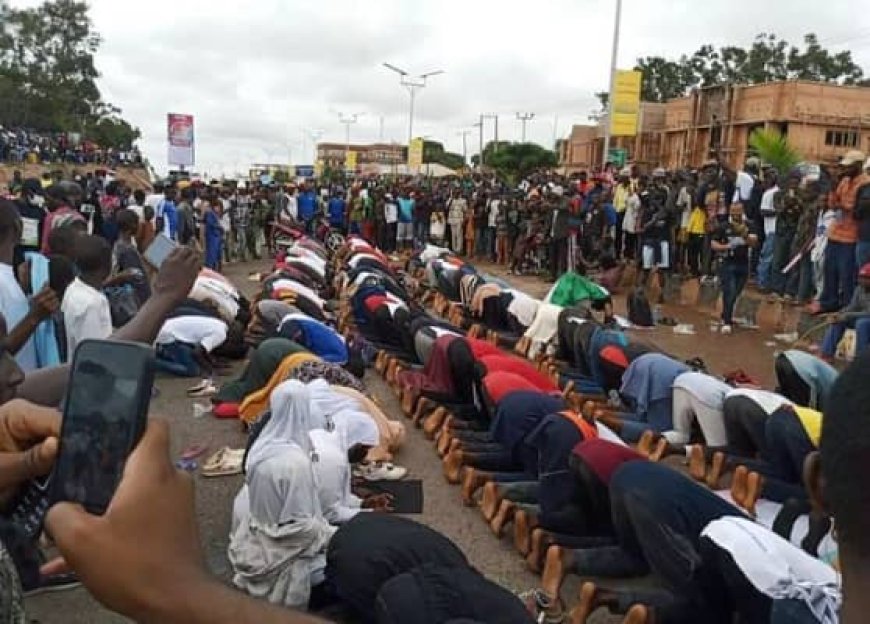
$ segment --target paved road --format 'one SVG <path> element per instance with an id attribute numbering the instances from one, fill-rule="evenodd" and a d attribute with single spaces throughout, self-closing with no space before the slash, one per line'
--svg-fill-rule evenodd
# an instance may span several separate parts
<path id="1" fill-rule="evenodd" d="M 447 485 L 441 474 L 441 464 L 431 445 L 420 432 L 412 429 L 396 461 L 409 468 L 411 478 L 423 479 L 425 503 L 423 514 L 414 518 L 444 532 L 466 552 L 472 564 L 492 579 L 513 590 L 524 590 L 536 585 L 537 578 L 529 573 L 507 537 L 500 542 L 491 533 L 477 510 L 464 507 L 460 501 L 458 487 Z M 742 367 L 772 388 L 772 359 L 774 348 L 765 344 L 769 339 L 754 331 L 727 337 L 708 332 L 709 315 L 680 308 L 668 308 L 666 312 L 684 322 L 695 323 L 698 336 L 675 336 L 669 328 L 657 328 L 644 336 L 679 357 L 701 356 L 716 372 Z M 173 453 L 178 454 L 191 443 L 204 443 L 213 449 L 224 445 L 242 447 L 246 438 L 237 422 L 216 420 L 210 417 L 195 419 L 192 414 L 193 401 L 184 394 L 191 381 L 165 377 L 158 380 L 160 395 L 152 403 L 152 413 L 167 418 L 171 424 Z M 197 512 L 203 547 L 209 567 L 221 579 L 229 581 L 230 572 L 226 555 L 232 500 L 240 486 L 241 477 L 206 479 L 196 475 Z M 32 619 L 45 624 L 107 624 L 125 620 L 102 608 L 82 588 L 72 591 L 35 597 L 28 600 L 28 613 Z M 400 405 L 375 371 L 368 371 L 366 383 L 391 417 L 402 420 Z M 249 271 L 264 269 L 260 264 L 229 265 L 226 274 L 248 292 L 254 285 L 246 280 Z M 521 289 L 540 297 L 550 286 L 536 278 L 509 278 Z M 600 612 L 591 621 L 597 624 L 619 621 Z M 564 588 L 568 599 L 575 595 L 577 583 L 576 578 Z M 492 272 L 504 274 L 498 268 Z"/>

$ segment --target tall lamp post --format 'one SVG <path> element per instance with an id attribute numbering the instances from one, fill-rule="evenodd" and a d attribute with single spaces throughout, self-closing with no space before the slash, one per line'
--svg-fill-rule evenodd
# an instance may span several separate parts
<path id="1" fill-rule="evenodd" d="M 614 102 L 613 94 L 615 82 L 619 42 L 622 2 L 622 0 L 616 0 L 616 10 L 613 37 L 610 70 L 609 94 L 608 103 L 608 114 L 605 128 L 602 161 L 602 167 L 606 164 L 609 158 L 609 154 L 611 137 L 611 128 L 613 116 Z"/>
<path id="2" fill-rule="evenodd" d="M 345 166 L 347 165 L 348 155 L 350 151 L 350 129 L 351 125 L 357 123 L 358 119 L 364 113 L 354 113 L 350 115 L 346 115 L 342 113 L 338 113 L 339 122 L 345 125 Z"/>
<path id="3" fill-rule="evenodd" d="M 535 113 L 531 112 L 522 113 L 516 112 L 516 118 L 521 122 L 522 126 L 521 139 L 522 143 L 526 143 L 526 128 L 527 122 L 535 118 Z"/>
<path id="4" fill-rule="evenodd" d="M 436 75 L 443 74 L 443 70 L 437 70 L 428 72 L 414 76 L 408 72 L 391 64 L 384 62 L 383 66 L 400 75 L 400 85 L 407 88 L 410 96 L 409 119 L 409 129 L 408 142 L 409 146 L 413 136 L 413 126 L 416 91 L 426 87 L 428 78 Z"/>

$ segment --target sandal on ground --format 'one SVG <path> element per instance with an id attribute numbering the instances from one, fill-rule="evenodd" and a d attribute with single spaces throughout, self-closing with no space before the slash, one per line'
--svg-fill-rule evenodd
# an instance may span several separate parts
<path id="1" fill-rule="evenodd" d="M 213 477 L 228 476 L 242 473 L 242 465 L 245 449 L 232 449 L 228 447 L 223 447 L 207 459 L 203 465 L 201 474 L 205 477 Z"/>

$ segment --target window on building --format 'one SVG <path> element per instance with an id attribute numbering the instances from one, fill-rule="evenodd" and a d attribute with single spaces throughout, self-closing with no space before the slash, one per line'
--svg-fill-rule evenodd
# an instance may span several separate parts
<path id="1" fill-rule="evenodd" d="M 856 131 L 846 131 L 828 130 L 825 134 L 825 145 L 839 147 L 849 147 L 853 148 L 859 146 L 859 133 Z"/>

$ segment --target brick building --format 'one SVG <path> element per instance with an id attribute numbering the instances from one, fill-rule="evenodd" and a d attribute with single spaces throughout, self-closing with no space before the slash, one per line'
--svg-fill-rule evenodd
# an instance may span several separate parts
<path id="1" fill-rule="evenodd" d="M 870 150 L 870 88 L 803 81 L 783 81 L 754 85 L 721 85 L 693 90 L 690 95 L 660 104 L 643 103 L 639 120 L 640 132 L 637 137 L 614 137 L 610 146 L 626 148 L 629 162 L 635 162 L 646 169 L 661 165 L 672 169 L 684 166 L 697 167 L 716 154 L 731 167 L 739 168 L 750 154 L 748 139 L 755 128 L 774 128 L 785 134 L 806 161 L 817 163 L 834 163 L 849 149 Z M 603 126 L 574 126 L 570 137 L 561 143 L 560 162 L 568 172 L 600 164 L 603 145 Z"/>

